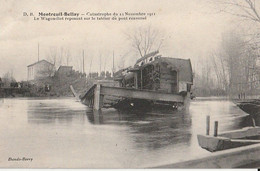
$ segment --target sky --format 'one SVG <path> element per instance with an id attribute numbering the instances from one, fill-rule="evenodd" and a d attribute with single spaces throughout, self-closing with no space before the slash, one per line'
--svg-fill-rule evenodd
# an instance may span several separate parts
<path id="1" fill-rule="evenodd" d="M 132 64 L 137 58 L 127 54 L 133 50 L 129 44 L 125 34 L 137 28 L 148 25 L 161 31 L 164 35 L 164 40 L 163 47 L 159 50 L 162 56 L 191 59 L 192 63 L 203 61 L 210 53 L 210 52 L 218 47 L 221 40 L 222 33 L 233 27 L 232 21 L 229 16 L 213 12 L 212 5 L 208 0 L 127 0 L 65 0 L 54 1 L 48 0 L 0 0 L 0 78 L 7 72 L 12 71 L 16 80 L 27 80 L 27 66 L 38 60 L 38 42 L 39 44 L 39 59 L 47 59 L 50 53 L 50 49 L 55 48 L 59 54 L 61 48 L 65 49 L 69 49 L 72 58 L 69 63 L 76 70 L 81 70 L 82 51 L 84 50 L 86 72 L 90 72 L 90 62 L 92 58 L 92 64 L 91 71 L 99 71 L 101 58 L 101 69 L 112 70 L 113 50 L 115 58 L 115 65 L 117 68 L 123 65 L 119 60 L 125 55 L 127 59 L 124 65 Z M 136 12 L 155 13 L 155 16 L 149 17 L 145 20 L 135 21 L 36 21 L 31 17 L 27 17 L 23 16 L 23 12 L 32 13 L 37 16 L 39 12 L 77 12 L 81 13 L 92 12 Z"/>

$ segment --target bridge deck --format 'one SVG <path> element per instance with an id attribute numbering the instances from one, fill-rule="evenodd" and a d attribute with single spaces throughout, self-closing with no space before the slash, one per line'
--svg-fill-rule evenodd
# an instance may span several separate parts
<path id="1" fill-rule="evenodd" d="M 183 96 L 175 94 L 165 93 L 158 92 L 154 91 L 145 90 L 133 89 L 117 87 L 113 87 L 101 86 L 101 90 L 100 94 L 103 95 L 107 95 L 121 97 L 130 98 L 143 99 L 150 100 L 165 101 L 172 102 L 170 101 L 176 102 L 180 102 L 181 104 L 184 100 Z"/>
<path id="2" fill-rule="evenodd" d="M 171 102 L 184 103 L 185 99 L 185 97 L 176 94 L 164 93 L 155 91 L 147 90 L 134 89 L 130 88 L 116 87 L 103 86 L 98 84 L 94 84 L 83 96 L 80 97 L 81 101 L 82 101 L 87 104 L 91 104 L 95 108 L 93 109 L 99 110 L 103 105 L 103 97 L 110 96 L 117 98 L 120 97 L 125 98 L 138 99 L 151 100 L 158 101 Z"/>

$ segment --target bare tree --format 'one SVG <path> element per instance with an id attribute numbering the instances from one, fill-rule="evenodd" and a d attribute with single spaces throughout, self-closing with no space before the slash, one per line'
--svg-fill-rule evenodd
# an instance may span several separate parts
<path id="1" fill-rule="evenodd" d="M 3 86 L 10 86 L 11 81 L 12 82 L 16 82 L 16 81 L 13 75 L 13 70 L 11 70 L 7 72 L 3 75 L 2 79 L 2 83 L 5 85 Z"/>
<path id="2" fill-rule="evenodd" d="M 38 70 L 37 77 L 36 79 L 40 79 L 48 77 L 52 77 L 54 75 L 55 71 L 55 66 L 51 65 L 46 65 L 45 67 L 44 65 L 44 69 L 43 67 L 39 72 Z"/>
<path id="3" fill-rule="evenodd" d="M 248 30 L 247 32 L 252 32 L 250 33 L 245 33 L 244 38 L 248 39 L 248 44 L 253 44 L 257 42 L 259 48 L 260 42 L 260 34 L 259 30 L 260 26 L 260 1 L 258 0 L 210 0 L 216 5 L 217 3 L 217 8 L 221 10 L 219 11 L 222 12 L 229 14 L 238 18 L 242 22 L 248 22 L 249 25 L 250 23 L 250 31 Z"/>
<path id="4" fill-rule="evenodd" d="M 58 60 L 59 65 L 62 65 L 64 54 L 64 48 L 62 47 L 60 47 L 60 54 L 57 60 Z"/>
<path id="5" fill-rule="evenodd" d="M 48 55 L 48 57 L 47 57 L 50 63 L 51 61 L 52 65 L 53 63 L 55 67 L 57 63 L 57 57 L 58 59 L 57 54 L 57 48 L 55 47 L 50 47 Z"/>
<path id="6" fill-rule="evenodd" d="M 47 55 L 47 57 L 48 61 L 52 63 L 57 68 L 61 65 L 63 64 L 63 59 L 64 55 L 67 59 L 68 54 L 69 56 L 70 54 L 68 50 L 64 50 L 63 46 L 62 48 L 61 46 L 60 51 L 59 53 L 57 47 L 50 47 L 49 51 Z"/>
<path id="7" fill-rule="evenodd" d="M 245 41 L 243 37 L 236 33 L 232 32 L 228 32 L 222 35 L 222 41 L 220 46 L 217 52 L 212 53 L 211 58 L 212 63 L 215 74 L 218 81 L 217 82 L 220 88 L 224 89 L 227 93 L 232 94 L 240 93 L 245 92 L 249 92 L 253 89 L 257 88 L 259 81 L 258 76 L 257 78 L 257 73 L 259 73 L 257 69 L 257 58 L 258 54 L 255 50 L 256 47 L 252 48 L 252 46 Z"/>
<path id="8" fill-rule="evenodd" d="M 66 65 L 68 66 L 71 60 L 71 54 L 69 49 L 67 49 L 64 51 L 64 55 L 66 60 Z"/>
<path id="9" fill-rule="evenodd" d="M 217 2 L 220 6 L 221 4 L 221 11 L 227 13 L 245 20 L 248 20 L 253 21 L 259 24 L 260 26 L 260 15 L 259 0 L 214 0 L 214 2 Z"/>
<path id="10" fill-rule="evenodd" d="M 227 92 L 228 90 L 228 80 L 226 72 L 227 73 L 226 65 L 225 65 L 223 57 L 224 55 L 220 53 L 214 52 L 211 54 L 211 61 L 213 66 L 214 72 L 216 76 L 217 80 L 217 86 L 218 88 L 223 90 Z"/>
<path id="11" fill-rule="evenodd" d="M 91 56 L 89 69 L 89 75 L 91 79 L 91 74 L 92 64 L 93 56 Z"/>
<path id="12" fill-rule="evenodd" d="M 117 63 L 117 69 L 121 69 L 125 68 L 126 59 L 127 57 L 130 53 L 130 51 L 127 52 L 120 56 L 120 57 Z"/>
<path id="13" fill-rule="evenodd" d="M 140 27 L 132 32 L 125 33 L 126 36 L 134 50 L 142 57 L 151 52 L 151 51 L 158 50 L 160 49 L 163 43 L 163 37 L 162 32 L 156 29 L 151 27 L 151 25 L 147 26 L 149 27 Z"/>
<path id="14" fill-rule="evenodd" d="M 243 63 L 245 57 L 244 55 L 245 47 L 245 43 L 242 37 L 236 33 L 232 32 L 228 32 L 222 35 L 222 41 L 223 57 L 229 72 L 229 89 L 234 91 L 241 91 L 242 87 L 241 87 L 245 81 L 244 76 L 245 76 L 243 72 L 240 72 L 244 70 Z"/>

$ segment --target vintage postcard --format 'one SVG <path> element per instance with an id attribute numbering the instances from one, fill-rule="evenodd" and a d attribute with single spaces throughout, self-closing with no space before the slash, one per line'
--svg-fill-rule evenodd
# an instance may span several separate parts
<path id="1" fill-rule="evenodd" d="M 260 0 L 124 0 L 0 0 L 0 154 L 0 168 L 120 168 L 126 169 L 151 168 L 260 168 L 260 27 Z"/>

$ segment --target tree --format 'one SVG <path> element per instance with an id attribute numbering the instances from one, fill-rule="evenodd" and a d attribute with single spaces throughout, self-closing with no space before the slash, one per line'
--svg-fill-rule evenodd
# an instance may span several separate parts
<path id="1" fill-rule="evenodd" d="M 126 61 L 128 55 L 129 56 L 130 55 L 130 51 L 129 51 L 120 56 L 118 61 L 117 64 L 117 69 L 119 70 L 125 68 L 127 61 L 126 63 L 127 59 Z"/>
<path id="2" fill-rule="evenodd" d="M 107 71 L 106 72 L 106 78 L 108 79 L 113 78 L 111 76 L 111 72 Z"/>
<path id="3" fill-rule="evenodd" d="M 68 49 L 64 51 L 64 55 L 66 60 L 66 65 L 69 66 L 69 64 L 71 61 L 71 54 L 69 49 Z"/>
<path id="4" fill-rule="evenodd" d="M 231 15 L 236 17 L 242 21 L 243 22 L 250 22 L 246 24 L 250 24 L 250 29 L 247 29 L 247 33 L 243 37 L 247 39 L 247 43 L 253 45 L 257 44 L 258 48 L 259 48 L 260 43 L 259 38 L 260 40 L 260 34 L 259 30 L 260 26 L 260 1 L 258 0 L 215 0 L 212 2 L 217 3 L 218 7 L 220 7 L 220 11 Z"/>
<path id="5" fill-rule="evenodd" d="M 257 88 L 257 80 L 259 81 L 257 74 L 257 58 L 258 54 L 255 50 L 255 47 L 252 47 L 250 43 L 249 45 L 242 36 L 234 32 L 227 32 L 222 35 L 222 40 L 221 45 L 218 50 L 218 52 L 214 52 L 211 56 L 211 60 L 216 77 L 219 88 L 224 89 L 227 93 L 231 94 L 235 94 L 245 92 L 249 92 L 253 89 Z"/>
<path id="6" fill-rule="evenodd" d="M 60 55 L 58 59 L 59 60 L 57 60 L 60 65 L 65 65 L 69 66 L 69 62 L 71 61 L 71 54 L 69 49 L 61 47 L 60 50 Z M 65 62 L 64 60 L 65 58 Z"/>
<path id="7" fill-rule="evenodd" d="M 10 86 L 10 83 L 15 82 L 16 82 L 16 81 L 13 75 L 13 71 L 12 70 L 7 72 L 3 75 L 2 80 L 2 82 L 4 86 Z"/>
<path id="8" fill-rule="evenodd" d="M 260 69 L 256 64 L 260 59 L 260 55 L 259 51 L 260 47 L 260 34 L 259 30 L 260 26 L 260 0 L 214 0 L 214 3 L 218 4 L 221 12 L 224 12 L 234 16 L 241 20 L 243 23 L 247 22 L 247 25 L 250 24 L 250 29 L 245 29 L 248 31 L 243 31 L 243 36 L 239 36 L 243 38 L 243 48 L 237 49 L 237 51 L 232 50 L 232 47 L 227 47 L 225 51 L 229 54 L 229 72 L 230 86 L 232 87 L 233 82 L 237 81 L 241 82 L 238 84 L 240 85 L 238 89 L 245 91 L 255 89 L 260 84 L 258 78 L 260 77 L 259 73 Z M 240 77 L 235 76 L 231 73 L 239 66 L 241 70 L 239 73 Z M 240 52 L 244 54 L 231 54 L 230 51 L 234 51 L 231 53 L 235 53 Z M 232 40 L 231 44 L 235 44 L 236 40 Z M 239 56 L 239 60 L 235 60 L 235 56 Z"/>
<path id="9" fill-rule="evenodd" d="M 39 80 L 44 78 L 49 77 L 49 78 L 53 76 L 55 72 L 55 66 L 51 65 L 46 65 L 45 67 L 44 65 L 44 69 L 43 67 L 39 72 L 38 70 L 37 76 L 38 74 L 38 78 L 35 78 Z"/>
<path id="10" fill-rule="evenodd" d="M 57 63 L 57 57 L 58 59 L 57 54 L 57 48 L 55 47 L 50 47 L 48 55 L 48 57 L 47 57 L 50 63 L 51 61 L 52 65 L 53 63 L 55 67 Z"/>
<path id="11" fill-rule="evenodd" d="M 156 29 L 151 27 L 151 25 L 147 26 L 149 27 L 140 27 L 136 29 L 132 32 L 125 33 L 125 34 L 133 49 L 142 57 L 151 52 L 160 49 L 163 43 L 163 37 L 162 32 Z"/>
<path id="12" fill-rule="evenodd" d="M 103 71 L 100 73 L 100 77 L 98 78 L 103 79 L 104 79 L 106 74 L 105 75 L 105 71 Z"/>
<path id="13" fill-rule="evenodd" d="M 255 22 L 260 26 L 260 14 L 259 1 L 253 0 L 214 0 L 216 2 L 222 6 L 221 11 L 227 13 L 245 20 L 247 20 Z"/>
<path id="14" fill-rule="evenodd" d="M 47 55 L 48 56 L 47 58 L 49 61 L 50 62 L 57 68 L 62 64 L 64 52 L 63 47 L 60 48 L 60 53 L 58 56 L 58 52 L 57 47 L 50 47 L 49 51 Z"/>
<path id="15" fill-rule="evenodd" d="M 228 91 L 228 82 L 226 65 L 225 65 L 223 56 L 224 56 L 221 52 L 217 53 L 218 52 L 213 52 L 211 55 L 211 60 L 213 67 L 217 80 L 217 87 L 222 90 L 226 92 Z"/>

